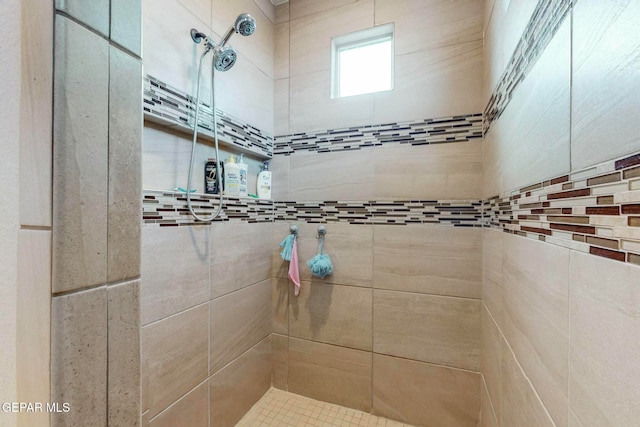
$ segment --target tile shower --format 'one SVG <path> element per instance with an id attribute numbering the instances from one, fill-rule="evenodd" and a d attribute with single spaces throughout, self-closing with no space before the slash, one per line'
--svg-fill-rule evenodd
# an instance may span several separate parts
<path id="1" fill-rule="evenodd" d="M 320 401 L 316 404 L 300 398 L 298 405 L 341 405 L 352 418 L 363 413 L 417 426 L 633 426 L 638 417 L 638 297 L 640 253 L 640 142 L 637 136 L 638 62 L 637 3 L 590 0 L 454 0 L 449 2 L 406 0 L 291 0 L 276 6 L 266 0 L 219 1 L 145 0 L 141 3 L 101 0 L 91 6 L 69 0 L 54 7 L 53 112 L 53 164 L 51 219 L 22 214 L 21 259 L 35 253 L 51 259 L 52 269 L 32 275 L 34 282 L 54 284 L 38 301 L 51 309 L 51 390 L 30 391 L 73 404 L 74 412 L 52 416 L 51 425 L 231 426 L 267 404 L 280 405 L 287 391 Z M 234 69 L 219 77 L 218 95 L 225 154 L 246 151 L 254 186 L 261 158 L 272 152 L 273 200 L 228 199 L 221 219 L 205 225 L 189 218 L 184 195 L 169 190 L 185 186 L 190 142 L 183 130 L 193 83 L 195 48 L 188 35 L 193 26 L 219 36 L 239 12 L 254 15 L 259 26 L 255 37 L 232 40 L 241 57 Z M 330 37 L 390 22 L 395 24 L 395 90 L 341 99 L 330 99 L 328 42 Z M 325 250 L 332 258 L 336 272 L 322 281 L 301 265 L 302 290 L 295 297 L 277 246 L 294 224 L 298 226 L 301 263 L 315 255 L 317 225 L 328 227 Z M 209 213 L 216 202 L 211 196 L 196 196 L 196 210 Z M 208 141 L 199 146 L 198 165 L 213 155 Z M 193 177 L 202 193 L 200 168 Z M 37 365 L 49 366 L 46 352 Z M 303 413 L 315 423 L 323 416 Z"/>

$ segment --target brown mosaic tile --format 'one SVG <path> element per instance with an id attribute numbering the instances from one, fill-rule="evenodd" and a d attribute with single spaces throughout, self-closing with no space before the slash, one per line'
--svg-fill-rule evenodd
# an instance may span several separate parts
<path id="1" fill-rule="evenodd" d="M 591 189 L 587 188 L 582 189 L 574 190 L 555 193 L 548 194 L 547 197 L 548 200 L 552 200 L 570 198 L 587 196 L 591 194 Z"/>
<path id="2" fill-rule="evenodd" d="M 556 178 L 550 180 L 550 184 L 552 185 L 560 183 L 569 181 L 569 175 L 566 175 Z"/>
<path id="3" fill-rule="evenodd" d="M 628 218 L 628 225 L 632 227 L 640 227 L 640 217 L 637 217 L 631 216 L 629 217 Z"/>
<path id="4" fill-rule="evenodd" d="M 624 179 L 628 179 L 640 177 L 640 166 L 632 168 L 623 171 L 623 177 Z"/>
<path id="5" fill-rule="evenodd" d="M 547 213 L 545 209 L 532 209 L 531 212 L 533 214 L 543 214 Z M 555 213 L 561 213 L 559 209 L 556 209 L 559 211 Z M 549 209 L 552 210 L 556 210 L 554 209 Z"/>
<path id="6" fill-rule="evenodd" d="M 518 215 L 518 219 L 521 220 L 538 220 L 540 219 L 539 215 Z"/>
<path id="7" fill-rule="evenodd" d="M 640 255 L 635 254 L 631 253 L 628 253 L 627 256 L 627 262 L 632 263 L 638 265 L 640 265 Z"/>
<path id="8" fill-rule="evenodd" d="M 626 258 L 625 253 L 591 246 L 589 252 L 591 254 L 612 259 L 624 262 Z"/>
<path id="9" fill-rule="evenodd" d="M 614 249 L 619 249 L 619 242 L 618 240 L 614 240 L 597 237 L 590 236 L 586 236 L 586 243 L 593 245 L 607 247 L 605 248 Z"/>
<path id="10" fill-rule="evenodd" d="M 520 189 L 519 192 L 521 193 L 525 193 L 525 192 L 541 188 L 543 187 L 543 185 L 542 183 L 538 183 Z"/>
<path id="11" fill-rule="evenodd" d="M 519 205 L 517 206 L 521 209 L 527 209 L 540 208 L 544 207 L 544 204 L 541 202 L 538 202 L 534 203 L 527 203 Z"/>
<path id="12" fill-rule="evenodd" d="M 586 210 L 586 214 L 589 215 L 620 215 L 620 207 L 618 206 L 608 206 L 604 207 L 587 207 Z"/>
<path id="13" fill-rule="evenodd" d="M 523 231 L 547 235 L 551 235 L 552 231 L 551 230 L 539 228 L 535 227 L 521 226 L 521 230 Z"/>
<path id="14" fill-rule="evenodd" d="M 547 216 L 547 220 L 551 222 L 556 222 L 576 224 L 589 224 L 589 217 L 583 216 Z"/>
<path id="15" fill-rule="evenodd" d="M 565 190 L 573 189 L 574 184 L 572 183 L 565 183 L 564 185 L 563 183 L 562 189 Z"/>
<path id="16" fill-rule="evenodd" d="M 620 172 L 617 172 L 609 174 L 595 177 L 587 179 L 587 185 L 590 186 L 598 185 L 607 183 L 616 182 L 621 180 Z"/>
<path id="17" fill-rule="evenodd" d="M 567 231 L 579 233 L 590 234 L 595 234 L 595 227 L 592 227 L 576 225 L 560 224 L 553 223 L 549 226 L 553 229 Z"/>
<path id="18" fill-rule="evenodd" d="M 546 237 L 543 235 L 539 235 L 538 238 L 539 241 L 543 241 L 544 243 L 546 241 Z"/>
<path id="19" fill-rule="evenodd" d="M 619 160 L 615 162 L 615 169 L 618 170 L 627 168 L 631 166 L 639 165 L 640 163 L 640 154 L 638 154 Z"/>
<path id="20" fill-rule="evenodd" d="M 612 196 L 601 196 L 597 197 L 597 204 L 600 205 L 609 205 L 614 203 L 614 197 Z"/>
<path id="21" fill-rule="evenodd" d="M 573 208 L 562 208 L 562 214 L 572 214 L 573 212 Z"/>
<path id="22" fill-rule="evenodd" d="M 622 205 L 622 214 L 640 214 L 640 204 L 631 204 L 629 205 Z"/>
<path id="23" fill-rule="evenodd" d="M 586 236 L 579 234 L 573 234 L 572 238 L 574 241 L 585 242 L 586 240 Z"/>

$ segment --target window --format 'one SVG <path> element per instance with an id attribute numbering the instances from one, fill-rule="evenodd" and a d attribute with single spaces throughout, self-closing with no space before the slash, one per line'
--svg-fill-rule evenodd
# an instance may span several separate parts
<path id="1" fill-rule="evenodd" d="M 393 24 L 384 25 L 332 38 L 332 98 L 337 98 L 389 90 L 393 89 Z"/>

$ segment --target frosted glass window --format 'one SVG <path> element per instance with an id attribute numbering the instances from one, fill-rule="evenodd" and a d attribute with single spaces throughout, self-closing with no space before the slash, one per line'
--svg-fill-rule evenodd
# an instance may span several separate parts
<path id="1" fill-rule="evenodd" d="M 383 26 L 377 27 L 335 38 L 332 41 L 332 97 L 337 98 L 390 90 L 393 89 L 393 24 L 388 24 Z"/>

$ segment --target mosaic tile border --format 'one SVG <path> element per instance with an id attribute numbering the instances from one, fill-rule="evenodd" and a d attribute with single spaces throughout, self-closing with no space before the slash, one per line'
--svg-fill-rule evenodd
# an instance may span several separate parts
<path id="1" fill-rule="evenodd" d="M 481 200 L 437 200 L 412 200 L 408 201 L 377 201 L 359 202 L 337 201 L 307 202 L 280 201 L 274 202 L 274 221 L 304 221 L 310 223 L 346 222 L 352 224 L 383 224 L 390 225 L 431 224 L 446 225 L 458 227 L 481 227 L 483 223 L 482 208 L 483 204 Z"/>
<path id="2" fill-rule="evenodd" d="M 483 117 L 482 113 L 464 115 L 395 123 L 390 123 L 324 130 L 313 133 L 299 133 L 287 135 L 276 136 L 274 143 L 274 155 L 287 155 L 300 151 L 306 151 L 322 153 L 328 152 L 354 150 L 390 144 L 399 144 L 422 145 L 469 141 L 483 138 L 482 127 Z"/>
<path id="3" fill-rule="evenodd" d="M 143 190 L 143 221 L 145 225 L 155 224 L 161 227 L 205 225 L 209 223 L 196 221 L 189 212 L 185 193 L 169 191 Z M 224 197 L 224 206 L 220 215 L 213 222 L 221 222 L 233 220 L 242 220 L 250 223 L 273 222 L 273 202 L 269 200 L 262 200 L 250 198 L 241 198 L 243 199 Z M 212 195 L 194 194 L 191 198 L 193 208 L 198 215 L 208 216 L 216 211 L 218 204 L 218 197 Z"/>
<path id="4" fill-rule="evenodd" d="M 144 79 L 143 108 L 145 118 L 149 120 L 180 127 L 184 130 L 190 132 L 193 128 L 195 98 L 147 74 Z M 218 120 L 218 133 L 221 141 L 243 151 L 269 158 L 273 157 L 273 137 L 253 126 L 227 114 L 216 108 Z M 212 140 L 213 134 L 212 120 L 213 116 L 211 105 L 201 102 L 200 115 L 198 129 L 202 134 Z"/>
<path id="5" fill-rule="evenodd" d="M 420 224 L 432 224 L 462 227 L 481 227 L 483 223 L 482 207 L 484 203 L 480 200 L 467 201 L 455 200 L 366 201 L 331 201 L 309 202 L 275 201 L 246 198 L 225 198 L 222 215 L 213 222 L 240 220 L 252 223 L 280 221 L 303 221 L 311 223 L 323 223 L 338 222 L 354 224 L 384 224 L 397 225 Z M 171 226 L 182 226 L 205 225 L 206 223 L 195 221 L 189 213 L 184 192 L 145 190 L 143 198 L 143 222 L 148 225 L 155 224 L 162 227 Z M 217 207 L 217 196 L 196 194 L 191 199 L 197 214 L 210 215 Z"/>
<path id="6" fill-rule="evenodd" d="M 525 78 L 557 31 L 575 4 L 578 0 L 540 0 L 535 8 L 519 42 L 518 43 L 510 60 L 490 98 L 484 112 L 485 121 L 483 125 L 484 133 L 488 132 L 491 126 L 503 113 L 511 99 L 515 90 Z"/>
<path id="7" fill-rule="evenodd" d="M 485 202 L 485 214 L 488 225 L 512 234 L 536 239 L 575 250 L 624 262 L 640 265 L 640 153 L 617 160 L 608 161 L 593 167 L 532 185 L 491 198 Z"/>

